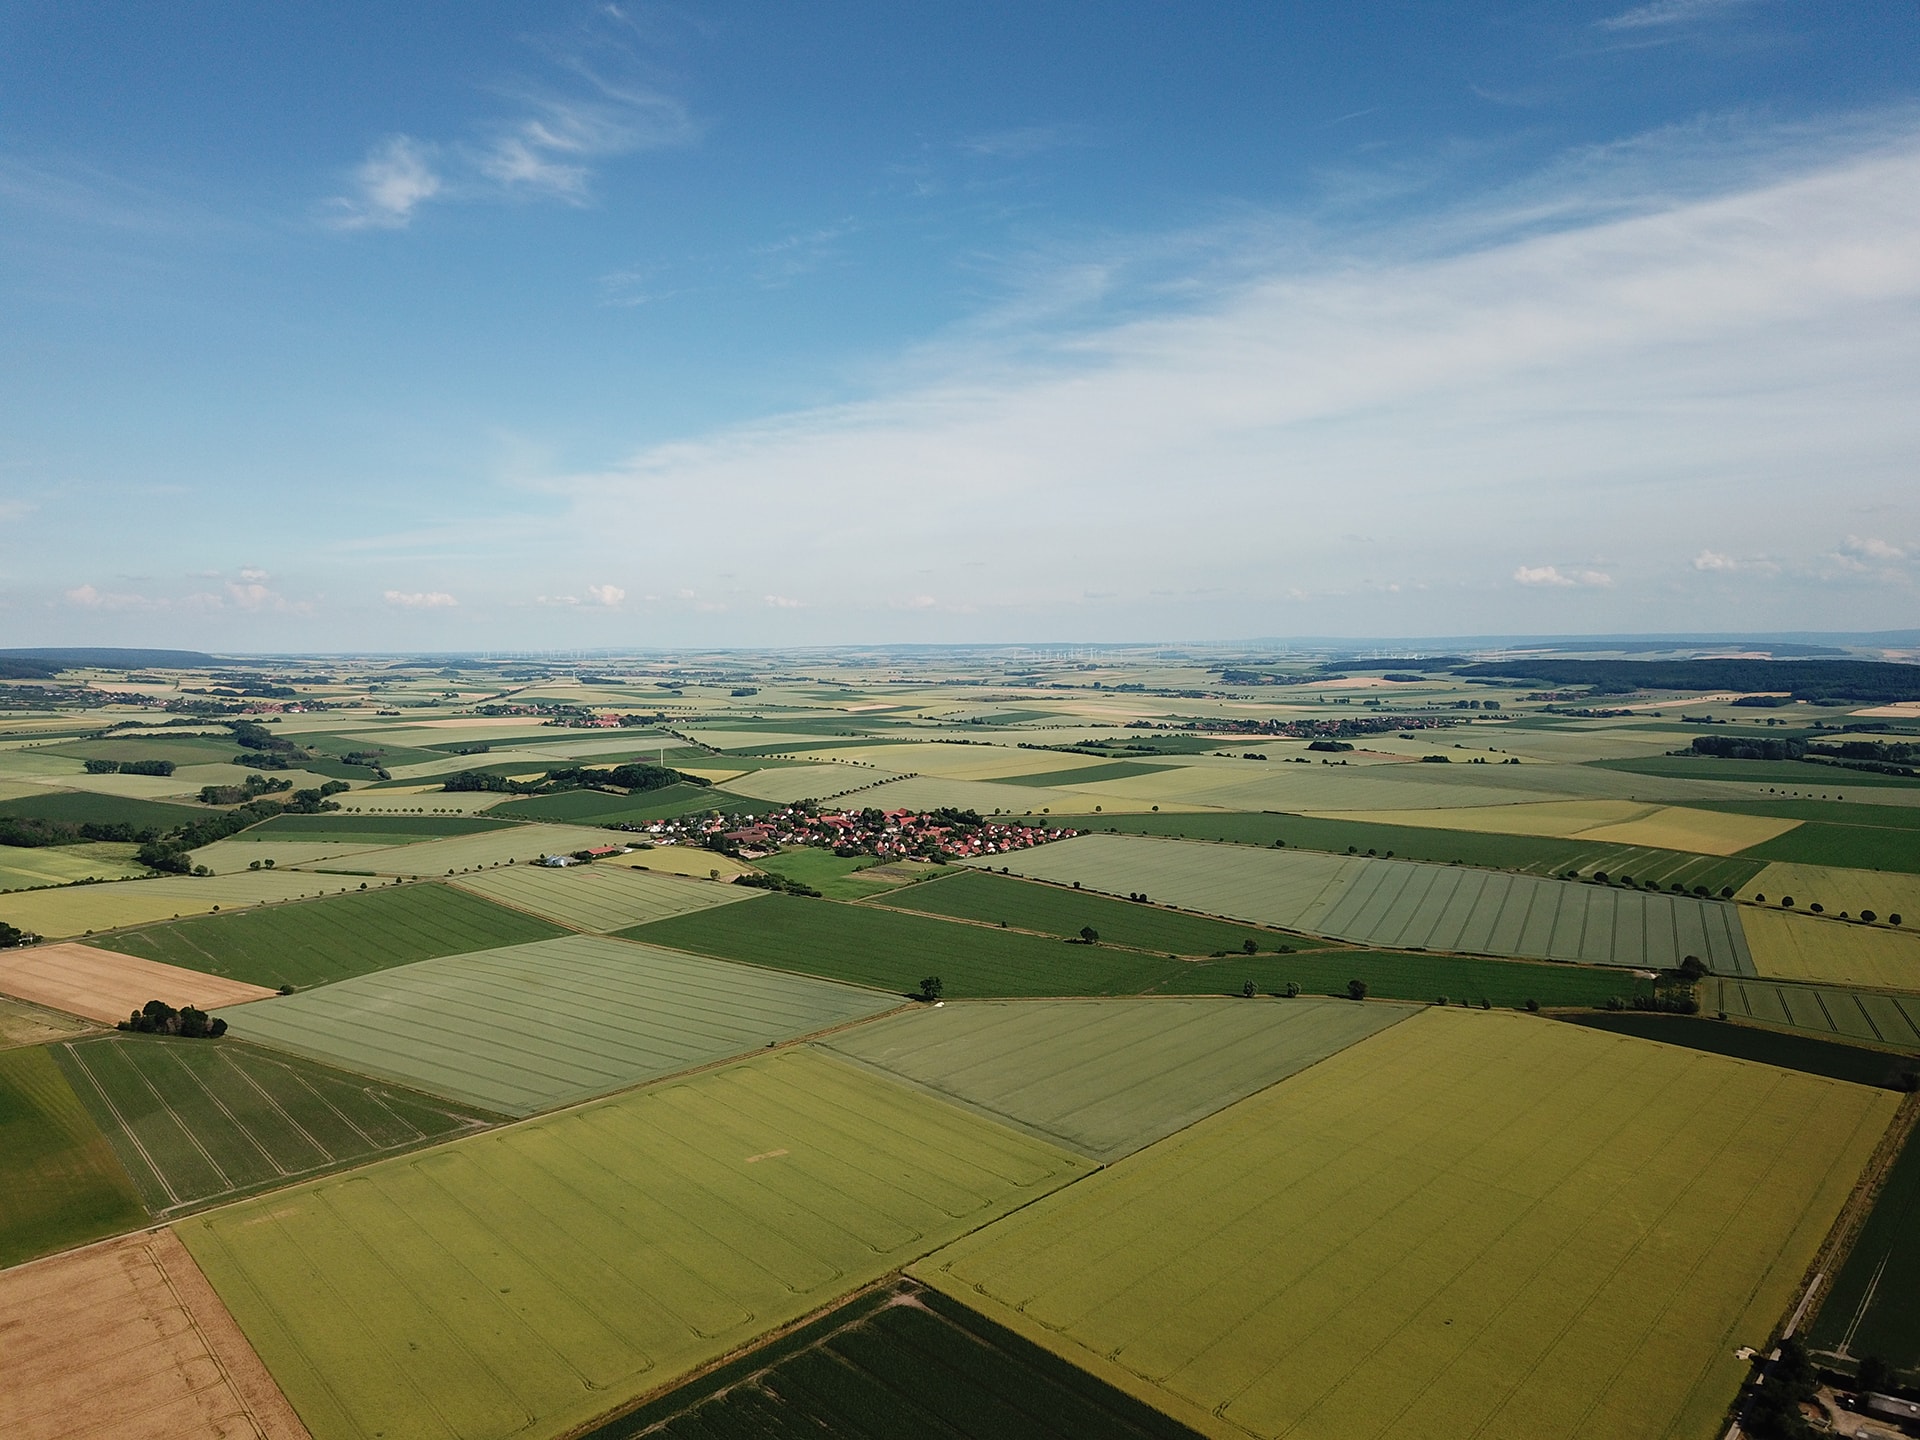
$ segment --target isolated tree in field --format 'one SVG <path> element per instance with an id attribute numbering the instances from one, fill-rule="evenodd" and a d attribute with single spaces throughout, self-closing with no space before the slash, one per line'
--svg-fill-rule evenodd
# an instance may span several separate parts
<path id="1" fill-rule="evenodd" d="M 1256 993 L 1256 987 L 1255 983 L 1251 978 L 1244 982 L 1242 989 L 1242 993 L 1245 998 L 1253 998 Z"/>
<path id="2" fill-rule="evenodd" d="M 1689 954 L 1685 957 L 1678 968 L 1681 975 L 1690 982 L 1697 981 L 1710 973 L 1710 969 L 1698 956 Z"/>
<path id="3" fill-rule="evenodd" d="M 1080 939 L 1087 944 L 1092 944 L 1097 942 L 1099 938 L 1098 930 L 1091 926 L 1083 926 L 1079 932 Z"/>
<path id="4" fill-rule="evenodd" d="M 1363 979 L 1350 979 L 1347 985 L 1347 993 L 1349 998 L 1356 1001 L 1364 1000 L 1367 996 L 1369 987 Z"/>
<path id="5" fill-rule="evenodd" d="M 938 1000 L 943 992 L 943 982 L 940 976 L 933 975 L 922 978 L 919 984 L 919 999 L 924 1002 L 932 1002 Z"/>
<path id="6" fill-rule="evenodd" d="M 1243 941 L 1242 948 L 1244 953 L 1251 955 L 1255 953 L 1257 948 L 1255 940 L 1250 937 Z"/>
<path id="7" fill-rule="evenodd" d="M 1297 998 L 1300 993 L 1300 988 L 1297 982 L 1288 981 L 1284 989 L 1284 992 L 1287 998 Z"/>

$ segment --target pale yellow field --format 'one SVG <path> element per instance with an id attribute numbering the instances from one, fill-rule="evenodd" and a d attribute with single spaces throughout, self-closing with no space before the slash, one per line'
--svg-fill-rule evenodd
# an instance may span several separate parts
<path id="1" fill-rule="evenodd" d="M 1628 800 L 1569 800 L 1435 809 L 1308 812 L 1316 818 L 1498 834 L 1562 838 L 1603 826 L 1638 820 L 1656 814 L 1662 807 Z"/>
<path id="2" fill-rule="evenodd" d="M 1644 818 L 1600 826 L 1579 832 L 1575 838 L 1727 856 L 1764 842 L 1798 826 L 1798 820 L 1670 807 Z"/>
<path id="3" fill-rule="evenodd" d="M 1072 790 L 926 777 L 915 777 L 890 783 L 849 798 L 849 802 L 884 808 L 931 809 L 946 806 L 972 810 L 989 817 L 995 812 L 1019 815 L 1047 811 L 1054 815 L 1087 815 L 1098 805 L 1108 814 L 1149 812 L 1157 802 L 1162 813 L 1189 812 L 1207 808 L 1188 804 L 1122 797 L 1089 788 Z"/>
<path id="4" fill-rule="evenodd" d="M 695 846 L 659 846 L 647 851 L 638 851 L 604 864 L 622 865 L 633 869 L 698 878 L 707 877 L 716 869 L 722 879 L 752 870 L 752 866 L 718 853 Z"/>
<path id="5" fill-rule="evenodd" d="M 1823 919 L 1772 909 L 1741 907 L 1741 921 L 1755 965 L 1766 977 L 1920 991 L 1920 934 Z"/>
<path id="6" fill-rule="evenodd" d="M 0 847 L 0 891 L 64 884 L 85 879 L 117 880 L 146 874 L 146 868 L 133 860 L 135 845 L 102 842 L 75 846 L 34 848 Z"/>
<path id="7" fill-rule="evenodd" d="M 417 786 L 359 790 L 341 798 L 342 809 L 350 813 L 391 814 L 415 812 L 453 814 L 470 814 L 483 812 L 512 797 L 498 792 L 444 792 L 438 781 Z"/>
<path id="8" fill-rule="evenodd" d="M 742 775 L 728 782 L 721 789 L 738 795 L 783 804 L 805 799 L 824 799 L 892 778 L 897 772 L 856 764 L 846 763 L 794 766 L 757 771 Z"/>
<path id="9" fill-rule="evenodd" d="M 64 938 L 176 917 L 337 891 L 341 887 L 326 878 L 289 870 L 206 877 L 175 876 L 0 895 L 0 919 L 23 929 L 52 938 Z"/>
<path id="10" fill-rule="evenodd" d="M 547 853 L 567 854 L 601 844 L 630 843 L 631 836 L 586 826 L 534 823 L 517 825 L 493 831 L 370 850 L 358 857 L 352 868 L 370 870 L 383 875 L 442 877 L 448 873 L 505 864 L 510 860 L 524 865 Z"/>
<path id="11" fill-rule="evenodd" d="M 247 871 L 251 863 L 271 860 L 276 868 L 306 864 L 328 864 L 345 861 L 350 857 L 398 847 L 308 840 L 248 840 L 236 838 L 216 842 L 191 853 L 194 863 L 207 865 L 217 876 Z"/>
<path id="12" fill-rule="evenodd" d="M 1873 910 L 1882 921 L 1890 914 L 1900 913 L 1907 924 L 1920 923 L 1920 875 L 1774 862 L 1740 889 L 1739 897 L 1749 901 L 1762 894 L 1777 903 L 1782 896 L 1792 896 L 1802 908 L 1818 901 L 1829 913 L 1858 915 L 1864 910 Z"/>
<path id="13" fill-rule="evenodd" d="M 854 760 L 896 773 L 938 778 L 987 780 L 1091 767 L 1106 762 L 1101 759 L 1043 750 L 1022 750 L 1010 745 L 967 745 L 930 743 L 875 746 L 870 748 L 818 751 L 818 758 Z"/>

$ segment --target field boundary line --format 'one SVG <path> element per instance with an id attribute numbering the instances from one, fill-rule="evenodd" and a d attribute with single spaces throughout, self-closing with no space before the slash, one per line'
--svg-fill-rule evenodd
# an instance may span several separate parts
<path id="1" fill-rule="evenodd" d="M 178 1052 L 169 1050 L 166 1059 L 199 1090 L 260 1155 L 263 1160 L 284 1178 L 291 1173 L 264 1146 L 257 1135 L 238 1118 L 217 1094 L 187 1065 Z M 324 1147 L 319 1147 L 325 1153 Z"/>
<path id="2" fill-rule="evenodd" d="M 153 1174 L 160 1186 L 174 1201 L 174 1205 L 166 1208 L 170 1210 L 185 1203 L 134 1131 L 97 1076 L 86 1062 L 75 1053 L 75 1046 L 67 1041 L 65 1048 L 80 1070 L 85 1074 L 118 1126 Z M 176 1114 L 175 1123 L 180 1123 Z"/>

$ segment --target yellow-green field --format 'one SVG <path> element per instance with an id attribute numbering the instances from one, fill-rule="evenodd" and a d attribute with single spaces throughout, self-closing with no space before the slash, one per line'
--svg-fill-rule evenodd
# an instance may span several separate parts
<path id="1" fill-rule="evenodd" d="M 1566 800 L 1433 809 L 1312 812 L 1316 818 L 1408 826 L 1426 829 L 1470 830 L 1485 833 L 1556 838 L 1565 838 L 1599 826 L 1642 819 L 1662 808 L 1651 804 L 1624 800 Z"/>
<path id="2" fill-rule="evenodd" d="M 1598 826 L 1577 833 L 1580 839 L 1678 850 L 1722 856 L 1732 855 L 1796 828 L 1798 820 L 1701 810 L 1684 807 L 1666 807 L 1642 818 Z"/>
<path id="3" fill-rule="evenodd" d="M 286 899 L 337 893 L 350 886 L 347 878 L 286 871 L 259 872 L 225 876 L 155 878 L 0 895 L 0 919 L 28 931 L 58 939 L 181 916 Z"/>
<path id="4" fill-rule="evenodd" d="M 480 872 L 457 879 L 456 884 L 479 895 L 577 929 L 603 933 L 766 894 L 760 890 L 669 875 L 656 876 L 615 863 L 599 863 L 555 869 L 537 866 L 517 866 Z"/>
<path id="5" fill-rule="evenodd" d="M 1735 1348 L 1765 1343 L 1897 1103 L 1885 1092 L 1523 1016 L 1431 1009 L 937 1254 L 912 1273 L 1210 1435 L 1372 1440 L 1376 1437 L 1710 1437 L 1748 1370 Z"/>
<path id="6" fill-rule="evenodd" d="M 197 1217 L 177 1229 L 317 1440 L 481 1440 L 558 1435 L 791 1321 L 1086 1172 L 1090 1162 L 819 1053 L 802 1049 L 765 1056 Z"/>
<path id="7" fill-rule="evenodd" d="M 1847 913 L 1854 917 L 1871 910 L 1881 922 L 1898 913 L 1908 926 L 1920 925 L 1920 876 L 1905 873 L 1774 862 L 1739 889 L 1740 899 L 1751 900 L 1763 895 L 1776 904 L 1783 897 L 1793 897 L 1799 909 L 1819 902 L 1829 914 Z"/>
<path id="8" fill-rule="evenodd" d="M 1882 926 L 1867 926 L 1768 909 L 1742 906 L 1741 921 L 1757 972 L 1767 977 L 1920 991 L 1920 935 L 1910 930 L 1895 931 Z"/>
<path id="9" fill-rule="evenodd" d="M 69 846 L 32 848 L 0 847 L 0 891 L 66 884 L 88 879 L 116 880 L 144 875 L 148 870 L 133 860 L 136 845 L 98 842 Z"/>
<path id="10" fill-rule="evenodd" d="M 899 772 L 852 764 L 824 764 L 818 765 L 775 768 L 750 772 L 727 782 L 723 790 L 714 797 L 715 807 L 725 808 L 727 792 L 749 798 L 784 804 L 804 799 L 821 799 L 893 778 Z"/>

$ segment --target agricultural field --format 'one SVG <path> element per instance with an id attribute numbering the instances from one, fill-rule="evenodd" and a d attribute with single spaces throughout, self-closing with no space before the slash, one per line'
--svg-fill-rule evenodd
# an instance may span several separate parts
<path id="1" fill-rule="evenodd" d="M 859 1027 L 821 1042 L 832 1050 L 942 1097 L 1103 1162 L 1131 1153 L 1416 1013 L 1411 1006 L 1303 999 L 1282 1003 L 1230 999 L 1078 1000 L 1030 1002 L 970 1002 L 927 1008 Z"/>
<path id="2" fill-rule="evenodd" d="M 0 1386 L 0 1432 L 13 1440 L 66 1440 L 77 1433 L 114 1436 L 118 1440 L 310 1440 L 306 1430 L 196 1264 L 172 1232 L 164 1229 L 0 1272 L 0 1334 L 7 1335 L 7 1384 Z"/>
<path id="3" fill-rule="evenodd" d="M 1725 781 L 1786 787 L 1791 794 L 1824 798 L 1853 789 L 1889 789 L 1912 788 L 1920 783 L 1887 774 L 1849 770 L 1835 766 L 1793 761 L 1730 760 L 1710 756 L 1662 755 L 1637 758 L 1593 761 L 1594 767 L 1651 777 Z"/>
<path id="4" fill-rule="evenodd" d="M 147 1217 L 132 1183 L 45 1045 L 0 1050 L 0 1221 L 0 1268 L 145 1224 Z M 0 1385 L 0 1396 L 13 1387 Z"/>
<path id="5" fill-rule="evenodd" d="M 1920 1049 L 1920 997 L 1836 987 L 1777 982 L 1752 978 L 1712 978 L 1702 981 L 1699 994 L 1703 1010 L 1774 1027 L 1837 1036 L 1868 1044 L 1903 1049 Z"/>
<path id="6" fill-rule="evenodd" d="M 406 844 L 428 839 L 489 833 L 508 828 L 508 822 L 484 816 L 432 814 L 408 815 L 381 815 L 336 812 L 310 815 L 277 815 L 243 832 L 248 838 L 271 841 L 297 839 L 372 845 Z"/>
<path id="7" fill-rule="evenodd" d="M 147 867 L 134 860 L 136 845 L 110 842 L 95 842 L 69 846 L 23 847 L 0 847 L 0 891 L 12 891 L 88 881 L 114 881 L 147 875 Z"/>
<path id="8" fill-rule="evenodd" d="M 1860 1084 L 1898 1090 L 1904 1088 L 1904 1077 L 1910 1073 L 1920 1075 L 1920 1060 L 1833 1039 L 1729 1023 L 1701 1016 L 1624 1012 L 1570 1015 L 1561 1018 L 1589 1027 Z"/>
<path id="9" fill-rule="evenodd" d="M 77 943 L 57 943 L 0 951 L 0 994 L 113 1025 L 155 998 L 177 1008 L 192 1004 L 202 1009 L 240 1004 L 270 996 L 275 992 L 259 985 L 160 962 L 140 956 Z"/>
<path id="10" fill-rule="evenodd" d="M 725 782 L 713 799 L 715 804 L 724 808 L 727 794 L 776 804 L 787 804 L 806 799 L 820 799 L 878 784 L 896 778 L 897 772 L 861 765 L 844 763 L 807 766 L 783 767 L 753 771 Z"/>
<path id="11" fill-rule="evenodd" d="M 1794 897 L 1798 909 L 1820 903 L 1828 914 L 1860 916 L 1870 911 L 1878 921 L 1889 921 L 1897 914 L 1910 926 L 1920 926 L 1920 875 L 1778 862 L 1769 865 L 1739 889 L 1739 898 L 1752 902 L 1768 896 L 1777 904 L 1782 897 Z"/>
<path id="12" fill-rule="evenodd" d="M 60 1011 L 11 999 L 0 997 L 0 1049 L 39 1044 L 86 1033 L 94 1028 L 85 1021 Z"/>
<path id="13" fill-rule="evenodd" d="M 703 847 L 678 845 L 655 845 L 641 840 L 629 854 L 609 862 L 595 862 L 655 873 L 724 880 L 753 869 L 751 865 Z"/>
<path id="14" fill-rule="evenodd" d="M 1299 949 L 1318 947 L 1322 941 L 1116 899 L 1109 896 L 962 868 L 944 879 L 888 894 L 882 902 L 890 907 L 1065 937 L 1078 936 L 1084 927 L 1094 928 L 1103 944 L 1185 956 L 1207 955 L 1225 951 L 1240 952 L 1250 942 L 1256 950 L 1274 951 L 1284 944 Z"/>
<path id="15" fill-rule="evenodd" d="M 61 821 L 79 824 L 120 824 L 163 831 L 204 816 L 204 808 L 75 791 L 45 790 L 0 801 L 0 817 Z"/>
<path id="16" fill-rule="evenodd" d="M 1920 992 L 1920 933 L 1816 917 L 1757 906 L 1740 906 L 1741 919 L 1758 973 L 1769 978 Z"/>
<path id="17" fill-rule="evenodd" d="M 727 1440 L 774 1436 L 933 1435 L 965 1440 L 1192 1440 L 1195 1432 L 939 1293 L 902 1279 L 861 1295 L 806 1326 L 584 1435 L 579 1440 Z"/>
<path id="18" fill-rule="evenodd" d="M 1910 1131 L 1846 1260 L 1823 1299 L 1806 1340 L 1811 1350 L 1850 1365 L 1872 1355 L 1889 1363 L 1909 1386 L 1920 1381 L 1920 1314 L 1912 1300 L 1920 1291 L 1920 1146 Z"/>
<path id="19" fill-rule="evenodd" d="M 531 863 L 546 854 L 566 854 L 596 846 L 625 843 L 630 837 L 617 832 L 572 825 L 527 823 L 481 833 L 420 841 L 406 846 L 368 852 L 360 866 L 381 875 L 432 878 L 500 866 Z"/>
<path id="20" fill-rule="evenodd" d="M 898 995 L 915 993 L 923 976 L 939 975 L 948 998 L 1133 994 L 1166 977 L 1177 963 L 1105 946 L 1080 946 L 1017 931 L 962 924 L 883 908 L 774 894 L 749 904 L 704 911 L 620 932 L 629 939 L 866 986 Z"/>
<path id="21" fill-rule="evenodd" d="M 1383 947 L 1445 950 L 1623 966 L 1672 967 L 1692 953 L 1724 973 L 1752 973 L 1752 964 L 1732 906 L 1685 897 L 1430 864 L 1125 836 L 1095 834 L 999 858 L 1009 872 L 1114 894 L 1139 892 L 1161 903 Z"/>
<path id="22" fill-rule="evenodd" d="M 1240 956 L 1172 964 L 1146 994 L 1240 995 L 1249 980 L 1260 994 L 1282 996 L 1292 984 L 1305 996 L 1345 996 L 1353 978 L 1367 984 L 1370 998 L 1521 1008 L 1532 1002 L 1544 1007 L 1600 1007 L 1654 993 L 1646 973 L 1568 964 L 1502 961 L 1468 956 L 1324 948 L 1291 955 Z"/>
<path id="23" fill-rule="evenodd" d="M 1748 1371 L 1733 1350 L 1766 1342 L 1898 1102 L 1885 1092 L 1522 1016 L 1428 1010 L 936 1254 L 909 1273 L 1210 1435 L 1326 1437 L 1492 1434 L 1534 1437 L 1711 1435 Z"/>
<path id="24" fill-rule="evenodd" d="M 165 919 L 335 893 L 349 888 L 342 880 L 296 871 L 265 871 L 226 876 L 173 876 L 0 894 L 0 920 L 29 932 L 57 939 L 97 934 Z"/>
<path id="25" fill-rule="evenodd" d="M 333 873 L 355 866 L 355 857 L 364 857 L 378 850 L 391 850 L 399 847 L 352 842 L 251 840 L 244 838 L 234 838 L 215 842 L 192 852 L 191 859 L 196 866 L 204 865 L 215 875 L 232 875 L 261 868 L 306 868 L 317 874 Z"/>
<path id="26" fill-rule="evenodd" d="M 877 876 L 870 872 L 883 869 L 871 856 L 842 857 L 823 847 L 799 846 L 776 852 L 755 862 L 756 867 L 813 888 L 828 898 L 854 900 L 898 891 L 904 882 L 895 869 Z M 932 867 L 919 867 L 921 880 L 939 872 Z"/>
<path id="27" fill-rule="evenodd" d="M 110 943 L 121 952 L 274 990 L 287 985 L 302 989 L 425 959 L 550 939 L 564 932 L 557 926 L 446 884 L 411 883 L 314 900 L 165 922 L 116 933 Z"/>
<path id="28" fill-rule="evenodd" d="M 561 1435 L 807 1314 L 1088 1171 L 1088 1161 L 804 1048 L 770 1055 L 187 1219 L 176 1229 L 317 1440 L 370 1440 L 382 1434 L 442 1440 Z"/>
<path id="29" fill-rule="evenodd" d="M 161 1220 L 193 1208 L 342 1167 L 384 1153 L 408 1149 L 478 1129 L 498 1117 L 440 1099 L 245 1044 L 187 1041 L 163 1037 L 115 1035 L 52 1047 L 51 1053 L 131 1176 L 150 1214 Z"/>
<path id="30" fill-rule="evenodd" d="M 596 790 L 580 790 L 508 800 L 493 807 L 490 813 L 505 818 L 580 824 L 633 824 L 719 809 L 731 813 L 752 813 L 771 808 L 769 802 L 752 800 L 712 787 L 678 783 L 655 790 L 622 796 Z"/>
<path id="31" fill-rule="evenodd" d="M 849 986 L 599 937 L 568 936 L 533 944 L 424 961 L 347 980 L 255 1007 L 221 1012 L 240 1038 L 510 1115 L 526 1115 L 881 1013 L 898 1003 L 893 997 Z"/>
<path id="32" fill-rule="evenodd" d="M 669 875 L 657 876 L 613 862 L 557 868 L 517 866 L 480 872 L 455 880 L 456 887 L 572 929 L 603 933 L 716 906 L 752 899 L 766 892 L 705 880 Z"/>

